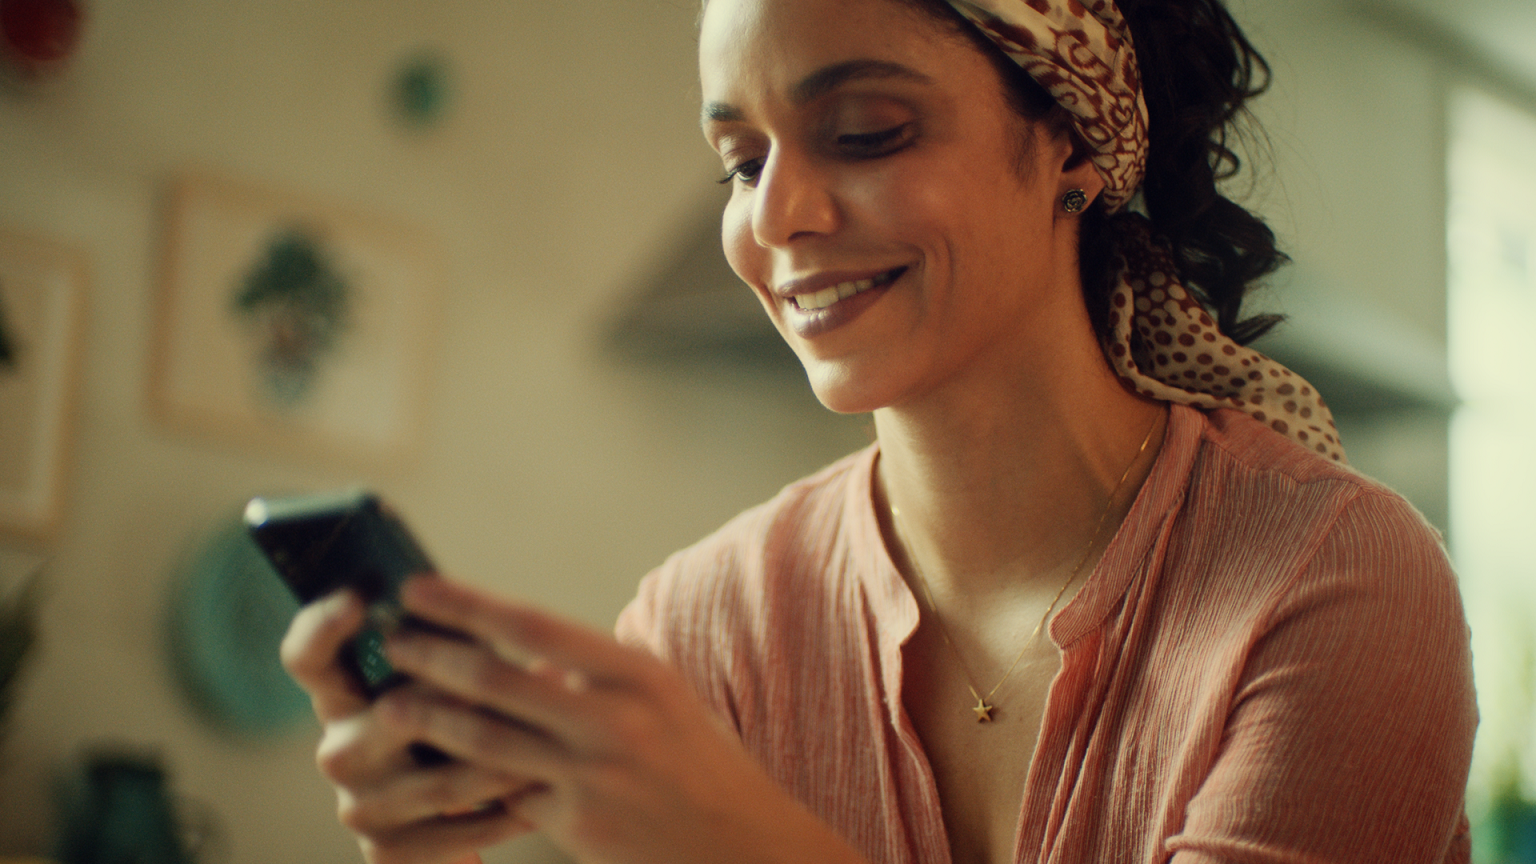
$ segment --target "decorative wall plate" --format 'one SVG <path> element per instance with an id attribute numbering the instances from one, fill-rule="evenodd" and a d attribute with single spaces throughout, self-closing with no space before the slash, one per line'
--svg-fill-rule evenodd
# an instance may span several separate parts
<path id="1" fill-rule="evenodd" d="M 174 580 L 169 612 L 169 640 L 173 665 L 190 699 L 218 726 L 241 733 L 275 732 L 309 713 L 309 699 L 280 666 L 279 644 L 299 605 L 268 564 L 237 518 L 231 516 L 209 534 Z"/>

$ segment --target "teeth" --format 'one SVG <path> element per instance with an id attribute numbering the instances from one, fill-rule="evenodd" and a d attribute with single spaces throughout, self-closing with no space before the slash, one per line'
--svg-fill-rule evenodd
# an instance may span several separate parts
<path id="1" fill-rule="evenodd" d="M 878 277 L 845 282 L 808 295 L 800 295 L 794 298 L 796 305 L 803 310 L 817 310 L 825 308 L 842 299 L 846 299 L 871 288 L 878 284 L 885 284 L 892 281 L 889 273 Z"/>
<path id="2" fill-rule="evenodd" d="M 796 298 L 796 302 L 802 309 L 811 310 L 821 309 L 831 305 L 839 299 L 838 286 L 834 286 L 809 295 L 802 295 Z"/>

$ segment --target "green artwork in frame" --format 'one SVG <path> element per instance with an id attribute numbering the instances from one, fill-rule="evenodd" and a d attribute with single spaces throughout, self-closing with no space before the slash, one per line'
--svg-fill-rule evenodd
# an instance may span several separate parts
<path id="1" fill-rule="evenodd" d="M 336 268 L 321 240 L 302 226 L 280 229 L 238 286 L 232 305 L 254 330 L 260 370 L 269 396 L 279 406 L 298 403 L 311 393 L 324 361 L 335 352 L 348 324 L 349 286 Z"/>
<path id="2" fill-rule="evenodd" d="M 368 469 L 403 466 L 417 450 L 435 352 L 443 270 L 436 248 L 421 232 L 399 221 L 308 198 L 208 175 L 187 175 L 174 183 L 166 228 L 165 260 L 151 366 L 150 399 L 154 416 L 167 428 L 262 451 L 294 455 L 309 461 Z"/>

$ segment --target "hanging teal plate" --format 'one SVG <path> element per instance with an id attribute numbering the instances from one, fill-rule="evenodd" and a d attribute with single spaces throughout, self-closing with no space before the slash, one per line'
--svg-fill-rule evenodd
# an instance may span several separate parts
<path id="1" fill-rule="evenodd" d="M 173 583 L 169 622 L 169 640 L 173 664 L 189 697 L 208 718 L 223 728 L 245 734 L 263 734 L 278 731 L 309 713 L 309 699 L 283 670 L 279 657 L 279 644 L 299 605 L 249 537 L 238 517 L 231 517 L 210 533 Z"/>

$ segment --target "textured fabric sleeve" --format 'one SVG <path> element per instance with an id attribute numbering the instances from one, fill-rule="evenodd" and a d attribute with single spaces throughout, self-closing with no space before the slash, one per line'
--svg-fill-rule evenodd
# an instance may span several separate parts
<path id="1" fill-rule="evenodd" d="M 721 605 L 731 603 L 737 592 L 731 590 L 737 569 L 730 547 L 714 544 L 680 551 L 642 580 L 636 595 L 621 612 L 615 624 L 615 636 L 621 643 L 646 650 L 673 667 L 690 683 L 705 703 L 739 732 L 740 726 L 730 678 L 734 655 L 732 629 L 723 619 Z"/>
<path id="2" fill-rule="evenodd" d="M 659 577 L 655 572 L 642 581 L 636 595 L 619 614 L 615 626 L 615 637 L 621 643 L 646 650 L 665 659 L 667 652 L 664 648 L 664 640 L 657 619 L 657 597 L 656 582 Z"/>
<path id="3" fill-rule="evenodd" d="M 1301 572 L 1282 593 L 1255 637 L 1232 702 L 1219 757 L 1187 808 L 1184 829 L 1167 841 L 1172 864 L 1355 864 L 1436 864 L 1468 861 L 1470 847 L 1462 804 L 1477 717 L 1471 679 L 1469 635 L 1453 573 L 1432 531 L 1405 501 L 1368 489 L 1349 503 Z"/>

